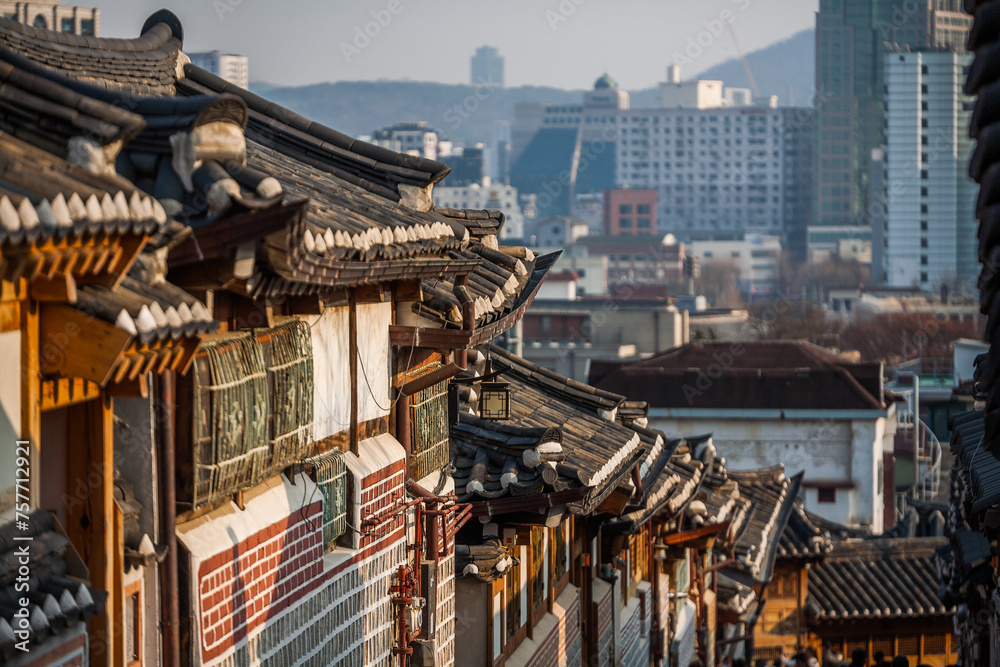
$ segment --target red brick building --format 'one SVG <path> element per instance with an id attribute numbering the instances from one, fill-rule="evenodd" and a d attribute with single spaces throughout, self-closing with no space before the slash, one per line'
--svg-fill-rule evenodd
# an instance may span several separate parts
<path id="1" fill-rule="evenodd" d="M 653 189 L 605 189 L 604 194 L 604 204 L 603 223 L 605 233 L 609 235 L 651 235 L 657 233 L 657 191 Z"/>

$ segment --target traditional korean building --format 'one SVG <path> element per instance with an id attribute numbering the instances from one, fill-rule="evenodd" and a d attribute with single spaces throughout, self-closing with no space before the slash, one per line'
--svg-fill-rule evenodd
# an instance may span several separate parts
<path id="1" fill-rule="evenodd" d="M 463 388 L 459 422 L 450 428 L 456 492 L 477 518 L 458 533 L 457 615 L 466 622 L 457 661 L 461 664 L 546 665 L 553 664 L 688 664 L 697 654 L 711 661 L 723 655 L 751 655 L 757 597 L 770 578 L 779 539 L 802 477 L 786 478 L 780 468 L 729 475 L 708 436 L 677 440 L 645 427 L 648 406 L 562 377 L 492 345 L 479 351 L 473 366 L 483 379 L 495 376 L 510 384 L 510 421 L 498 422 L 486 418 L 489 406 L 474 388 Z M 721 617 L 722 605 L 736 605 L 738 596 L 755 610 Z"/>
<path id="2" fill-rule="evenodd" d="M 435 208 L 432 192 L 447 166 L 354 141 L 185 63 L 181 23 L 170 12 L 159 12 L 134 40 L 77 38 L 0 20 L 0 161 L 4 328 L 0 355 L 22 378 L 17 391 L 2 395 L 12 437 L 30 443 L 29 535 L 42 542 L 30 606 L 29 664 L 52 664 L 42 651 L 51 645 L 67 664 L 384 664 L 413 652 L 454 664 L 455 612 L 453 535 L 466 518 L 450 495 L 447 380 L 467 366 L 467 351 L 517 323 L 555 258 L 497 246 L 502 213 Z M 16 609 L 0 625 L 0 652 L 13 656 Z M 5 508 L 22 502 L 17 486 L 4 492 Z M 41 576 L 51 563 L 56 581 Z"/>

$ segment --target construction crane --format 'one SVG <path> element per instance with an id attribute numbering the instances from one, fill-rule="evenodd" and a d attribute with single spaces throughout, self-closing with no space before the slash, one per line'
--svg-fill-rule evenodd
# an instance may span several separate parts
<path id="1" fill-rule="evenodd" d="M 755 98 L 760 98 L 760 93 L 748 62 L 741 48 L 731 22 L 725 21 L 728 28 L 739 56 L 742 62 Z"/>

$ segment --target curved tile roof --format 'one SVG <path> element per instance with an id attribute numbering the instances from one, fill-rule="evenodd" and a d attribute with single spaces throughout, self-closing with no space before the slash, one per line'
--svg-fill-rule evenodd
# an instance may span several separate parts
<path id="1" fill-rule="evenodd" d="M 174 95 L 183 34 L 179 20 L 169 11 L 163 10 L 150 17 L 143 29 L 140 37 L 133 39 L 100 38 L 70 34 L 28 26 L 7 18 L 0 19 L 0 45 L 70 77 L 109 89 L 115 89 L 143 95 Z"/>
<path id="2" fill-rule="evenodd" d="M 875 540 L 850 540 L 838 543 L 824 561 L 813 565 L 809 571 L 808 611 L 817 621 L 941 616 L 953 613 L 954 608 L 945 606 L 938 596 L 938 576 L 934 561 L 934 551 L 947 543 L 943 537 Z"/>

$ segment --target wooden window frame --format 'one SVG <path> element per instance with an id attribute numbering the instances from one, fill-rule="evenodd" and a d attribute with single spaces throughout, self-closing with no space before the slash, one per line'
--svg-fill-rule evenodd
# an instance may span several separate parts
<path id="1" fill-rule="evenodd" d="M 124 593 L 125 605 L 131 605 L 133 595 L 137 598 L 135 611 L 134 626 L 132 630 L 135 636 L 135 653 L 137 657 L 133 660 L 127 655 L 124 656 L 126 667 L 133 667 L 141 666 L 143 663 L 143 642 L 144 636 L 142 611 L 143 607 L 142 580 L 138 580 L 124 588 Z M 127 640 L 124 645 L 127 647 Z"/>

